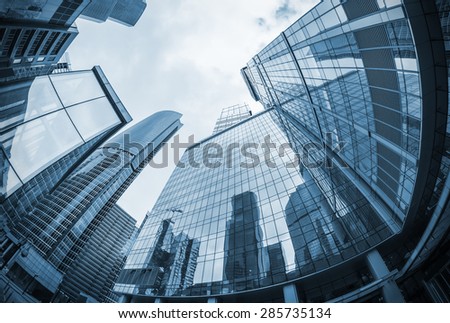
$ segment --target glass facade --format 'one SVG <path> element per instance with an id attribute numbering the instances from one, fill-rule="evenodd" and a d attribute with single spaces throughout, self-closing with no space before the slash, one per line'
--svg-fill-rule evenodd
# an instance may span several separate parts
<path id="1" fill-rule="evenodd" d="M 134 26 L 140 18 L 144 11 L 147 5 L 146 0 L 92 0 L 83 11 L 81 17 L 98 22 L 103 22 L 108 19 L 129 26 Z"/>
<path id="2" fill-rule="evenodd" d="M 114 205 L 123 193 L 153 156 L 161 147 L 180 127 L 180 114 L 170 111 L 162 111 L 145 119 L 128 130 L 114 137 L 100 147 L 96 149 L 73 170 L 68 173 L 50 192 L 41 196 L 28 213 L 22 216 L 21 220 L 10 227 L 17 239 L 24 241 L 32 241 L 32 247 L 41 257 L 46 266 L 50 266 L 62 274 L 63 278 L 56 291 L 53 291 L 52 301 L 58 302 L 77 301 L 83 299 L 101 301 L 108 300 L 109 291 L 106 285 L 112 287 L 112 280 L 108 277 L 118 270 L 117 265 L 122 264 L 123 256 L 120 251 L 133 231 L 128 219 Z M 88 259 L 108 258 L 112 265 L 115 261 L 117 266 L 96 270 L 91 269 L 99 264 Z M 100 249 L 92 247 L 102 239 L 104 244 Z M 14 270 L 14 264 L 9 263 L 8 267 L 10 271 Z M 114 243 L 110 240 L 113 234 L 117 235 Z M 119 218 L 115 218 L 114 214 L 119 214 Z"/>
<path id="3" fill-rule="evenodd" d="M 428 299 L 413 293 L 415 275 L 422 275 L 421 268 L 431 268 L 440 262 L 431 258 L 432 252 L 445 251 L 449 221 L 448 141 L 449 135 L 448 102 L 448 70 L 440 67 L 446 64 L 449 1 L 428 2 L 427 7 L 416 1 L 352 0 L 343 1 L 331 0 L 321 2 L 291 26 L 248 62 L 241 73 L 252 97 L 261 103 L 267 111 L 214 134 L 187 150 L 147 218 L 115 287 L 115 291 L 124 295 L 124 300 L 134 302 L 159 301 L 290 301 L 323 302 L 377 301 L 394 302 Z M 436 293 L 436 279 L 447 269 L 445 260 L 426 285 Z M 178 247 L 181 236 L 186 242 L 181 254 Z"/>
<path id="4" fill-rule="evenodd" d="M 72 72 L 64 74 L 39 77 L 29 81 L 20 81 L 0 88 L 2 128 L 0 132 L 2 164 L 2 194 L 0 202 L 0 238 L 3 246 L 0 250 L 1 267 L 8 272 L 7 277 L 1 277 L 8 280 L 7 286 L 15 286 L 19 289 L 25 287 L 22 291 L 41 301 L 50 301 L 58 290 L 62 279 L 62 272 L 46 260 L 46 255 L 42 250 L 38 237 L 45 232 L 51 235 L 51 229 L 43 226 L 54 213 L 46 213 L 44 205 L 52 200 L 52 193 L 67 179 L 68 173 L 119 129 L 132 119 L 120 101 L 100 68 L 95 66 L 91 71 Z M 13 288 L 5 292 L 9 301 L 23 301 L 23 297 L 14 292 Z M 41 222 L 36 226 L 26 227 L 26 223 L 36 223 L 32 216 L 41 216 Z"/>
<path id="5" fill-rule="evenodd" d="M 129 248 L 128 246 L 133 243 L 136 236 L 137 229 L 135 225 L 137 221 L 115 203 L 108 212 L 103 212 L 95 218 L 84 236 L 90 235 L 88 239 L 64 276 L 61 283 L 59 297 L 57 297 L 59 302 L 68 300 L 80 302 L 90 301 L 103 302 L 113 302 L 117 301 L 117 296 L 111 293 L 112 288 L 123 265 Z M 96 226 L 95 230 L 92 228 Z"/>
<path id="6" fill-rule="evenodd" d="M 281 34 L 248 63 L 245 73 L 252 83 L 265 107 L 274 107 L 282 113 L 294 119 L 303 132 L 332 149 L 327 139 L 331 136 L 338 141 L 346 141 L 343 148 L 336 156 L 351 167 L 389 205 L 394 204 L 397 216 L 402 222 L 408 211 L 416 179 L 420 145 L 422 110 L 422 99 L 416 51 L 411 30 L 401 2 L 391 2 L 387 5 L 380 1 L 370 0 L 363 5 L 355 1 L 340 2 L 334 1 L 324 1 Z"/>
<path id="7" fill-rule="evenodd" d="M 85 144 L 91 139 L 116 127 L 122 122 L 100 85 L 93 71 L 85 71 L 38 77 L 33 81 L 25 83 L 23 87 L 15 85 L 2 87 L 0 91 L 0 95 L 4 112 L 1 117 L 2 129 L 0 133 L 2 148 L 8 167 L 2 167 L 4 172 L 1 190 L 3 197 L 11 195 L 20 185 L 27 182 L 37 174 L 76 148 Z"/>
<path id="8" fill-rule="evenodd" d="M 247 104 L 243 103 L 245 104 L 231 106 L 223 109 L 219 118 L 216 122 L 213 132 L 215 134 L 224 130 L 246 119 L 251 116 L 252 116 L 252 112 Z"/>
<path id="9" fill-rule="evenodd" d="M 320 271 L 359 254 L 387 238 L 393 233 L 392 224 L 376 212 L 366 196 L 362 195 L 338 169 L 332 181 L 321 169 L 314 174 L 299 164 L 298 159 L 288 143 L 288 138 L 280 128 L 277 112 L 272 109 L 232 128 L 216 135 L 189 149 L 184 155 L 143 226 L 114 290 L 119 293 L 154 296 L 201 296 L 226 294 L 268 286 Z M 173 285 L 167 277 L 182 274 L 172 262 L 176 259 L 173 246 L 180 235 L 190 240 L 195 247 L 195 257 L 185 257 L 185 268 L 194 273 L 192 279 L 181 284 L 176 280 Z M 276 147 L 283 147 L 282 157 L 274 151 L 270 154 L 271 162 L 266 162 L 265 149 L 252 149 L 244 144 L 256 143 L 262 147 L 268 134 Z M 223 159 L 204 160 L 204 154 L 212 151 L 218 147 L 227 152 Z M 244 146 L 235 146 L 237 142 Z M 257 158 L 260 162 L 253 164 Z"/>

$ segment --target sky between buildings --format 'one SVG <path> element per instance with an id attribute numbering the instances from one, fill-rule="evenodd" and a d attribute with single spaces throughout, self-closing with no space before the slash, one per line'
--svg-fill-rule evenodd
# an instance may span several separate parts
<path id="1" fill-rule="evenodd" d="M 182 113 L 183 128 L 178 132 L 181 141 L 187 142 L 189 136 L 193 134 L 197 142 L 211 134 L 222 109 L 235 104 L 247 103 L 255 113 L 263 108 L 252 99 L 240 74 L 240 69 L 257 53 L 285 29 L 320 1 L 318 0 L 149 0 L 147 8 L 137 25 L 131 28 L 112 22 L 100 24 L 78 18 L 77 25 L 80 33 L 69 48 L 73 70 L 90 69 L 95 65 L 100 65 L 134 120 L 131 125 L 159 110 L 168 109 Z M 146 212 L 152 208 L 174 168 L 173 155 L 169 151 L 169 166 L 162 169 L 147 167 L 119 200 L 120 205 L 141 223 Z M 161 163 L 161 153 L 154 160 Z"/>

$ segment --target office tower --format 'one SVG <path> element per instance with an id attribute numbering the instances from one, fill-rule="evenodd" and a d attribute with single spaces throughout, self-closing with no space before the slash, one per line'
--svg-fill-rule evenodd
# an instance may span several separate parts
<path id="1" fill-rule="evenodd" d="M 242 105 L 236 105 L 228 107 L 223 109 L 219 118 L 216 122 L 213 132 L 213 134 L 220 132 L 241 121 L 253 115 L 247 103 Z"/>
<path id="2" fill-rule="evenodd" d="M 37 77 L 32 81 L 20 81 L 3 86 L 0 90 L 0 99 L 2 103 L 1 132 L 1 146 L 2 168 L 0 204 L 0 217 L 3 224 L 0 230 L 2 245 L 0 249 L 1 269 L 5 269 L 13 265 L 14 261 L 21 252 L 29 253 L 30 242 L 21 239 L 15 232 L 16 228 L 55 188 L 64 178 L 69 171 L 74 168 L 97 147 L 132 119 L 115 93 L 100 67 L 96 66 L 91 70 Z M 32 276 L 36 273 L 32 265 L 26 265 Z M 58 279 L 56 279 L 53 290 L 55 292 Z M 32 253 L 38 258 L 39 253 Z M 23 263 L 27 259 L 19 259 Z"/>
<path id="3" fill-rule="evenodd" d="M 2 21 L 0 24 L 0 84 L 12 81 L 50 74 L 65 51 L 78 34 L 78 31 L 75 25 L 71 26 L 58 25 L 38 23 L 26 23 L 19 21 Z"/>
<path id="4" fill-rule="evenodd" d="M 91 70 L 71 72 L 62 74 L 38 77 L 31 81 L 21 81 L 1 87 L 0 94 L 2 113 L 1 119 L 2 171 L 1 202 L 12 219 L 20 219 L 27 211 L 40 195 L 48 193 L 64 174 L 85 157 L 87 152 L 101 144 L 132 119 L 117 96 L 100 67 L 96 66 Z"/>
<path id="5" fill-rule="evenodd" d="M 38 204 L 11 229 L 20 240 L 32 241 L 32 248 L 45 259 L 44 264 L 57 269 L 62 275 L 62 281 L 53 297 L 52 301 L 79 301 L 79 294 L 88 299 L 99 292 L 88 282 L 94 278 L 86 273 L 80 277 L 78 270 L 73 269 L 83 264 L 85 259 L 105 257 L 104 252 L 109 252 L 108 249 L 96 248 L 89 248 L 89 244 L 93 243 L 101 237 L 106 238 L 102 233 L 103 227 L 111 208 L 154 155 L 161 147 L 180 127 L 180 114 L 170 111 L 162 111 L 154 114 L 138 123 L 126 131 L 114 137 L 95 150 L 74 169 L 66 175 L 50 193 L 40 198 Z M 119 233 L 129 235 L 124 230 Z M 94 270 L 91 274 L 95 276 L 97 274 Z M 102 119 L 107 120 L 105 114 Z"/>
<path id="6" fill-rule="evenodd" d="M 81 17 L 98 22 L 103 22 L 108 19 L 129 26 L 134 26 L 142 15 L 147 5 L 145 0 L 92 0 L 83 11 Z"/>
<path id="7" fill-rule="evenodd" d="M 155 239 L 155 225 L 163 218 L 173 221 L 173 234 L 184 232 L 200 242 L 197 264 L 192 285 L 175 297 L 153 293 L 146 294 L 139 288 L 146 281 L 127 281 L 116 285 L 115 290 L 124 295 L 124 300 L 140 302 L 153 301 L 177 302 L 194 300 L 233 302 L 272 301 L 301 302 L 370 302 L 437 301 L 448 300 L 448 230 L 450 223 L 449 194 L 450 190 L 449 167 L 450 128 L 448 120 L 448 54 L 444 43 L 449 40 L 448 30 L 449 2 L 445 1 L 337 1 L 322 1 L 251 59 L 241 72 L 253 98 L 261 102 L 266 110 L 201 141 L 187 150 L 166 185 L 143 227 L 124 268 L 145 270 L 144 256 Z M 266 251 L 258 281 L 250 271 L 241 270 L 249 282 L 239 291 L 223 277 L 227 262 L 226 237 L 234 215 L 232 197 L 246 192 L 254 192 L 260 213 L 258 222 L 239 228 L 244 232 L 253 232 L 252 225 L 260 226 L 262 233 L 260 249 Z M 273 261 L 283 256 L 285 271 L 274 270 Z M 245 259 L 245 249 L 238 244 L 234 253 Z M 172 207 L 184 211 L 176 214 L 162 211 Z M 243 215 L 253 217 L 250 210 Z"/>
<path id="8" fill-rule="evenodd" d="M 2 106 L 1 130 L 2 146 L 2 168 L 0 206 L 0 216 L 1 220 L 0 237 L 2 244 L 0 251 L 1 266 L 3 269 L 13 264 L 18 255 L 29 247 L 28 243 L 17 236 L 12 230 L 25 217 L 29 214 L 44 196 L 46 196 L 63 177 L 65 173 L 71 169 L 92 150 L 132 119 L 116 95 L 99 67 L 94 67 L 92 71 L 76 72 L 64 75 L 39 77 L 32 82 L 19 82 L 2 87 L 0 91 Z M 56 280 L 49 288 L 55 291 L 58 280 L 58 274 L 50 275 Z M 35 275 L 37 270 L 31 265 L 26 265 L 27 270 Z M 108 117 L 102 120 L 96 120 L 96 112 Z M 90 124 L 85 124 L 84 120 L 91 120 Z M 34 257 L 39 257 L 38 253 L 33 253 Z M 10 295 L 4 299 L 11 299 Z"/>
<path id="9" fill-rule="evenodd" d="M 100 0 L 91 1 L 87 0 L 52 0 L 44 1 L 22 0 L 20 1 L 1 1 L 0 6 L 0 84 L 13 81 L 49 74 L 58 67 L 57 63 L 78 34 L 78 30 L 74 22 L 79 16 L 100 22 L 104 21 L 108 18 L 119 23 L 129 26 L 134 26 L 141 16 L 146 7 L 146 2 L 142 0 L 116 0 L 112 1 Z M 107 12 L 105 17 L 103 17 L 105 11 Z"/>
<path id="10" fill-rule="evenodd" d="M 107 146 L 101 144 L 131 119 L 99 67 L 95 67 L 92 71 L 75 72 L 39 77 L 32 82 L 19 82 L 2 88 L 3 108 L 6 112 L 1 120 L 4 126 L 2 130 L 2 202 L 1 206 L 2 230 L 2 267 L 7 276 L 2 278 L 8 288 L 5 293 L 7 301 L 54 300 L 78 300 L 73 289 L 84 287 L 77 280 L 88 259 L 99 258 L 112 249 L 93 248 L 89 246 L 99 240 L 106 227 L 114 225 L 108 211 L 164 141 L 180 126 L 178 113 L 162 112 L 139 123 L 128 132 L 109 140 Z M 101 292 L 90 285 L 93 290 L 83 290 L 84 294 L 92 297 Z M 92 278 L 86 270 L 82 284 Z M 70 271 L 72 262 L 79 269 Z M 126 236 L 125 230 L 116 232 Z M 99 294 L 100 301 L 105 295 Z M 31 295 L 29 300 L 24 294 Z"/>
<path id="11" fill-rule="evenodd" d="M 140 235 L 128 258 L 122 274 L 148 270 L 147 257 L 155 243 L 161 239 L 157 229 L 162 220 L 171 221 L 170 231 L 173 237 L 183 232 L 200 243 L 194 277 L 192 286 L 180 291 L 176 299 L 189 301 L 189 297 L 218 298 L 224 301 L 252 301 L 245 292 L 302 277 L 299 267 L 306 267 L 303 263 L 296 263 L 295 244 L 291 239 L 292 235 L 307 235 L 314 238 L 314 251 L 308 265 L 318 271 L 358 254 L 354 247 L 363 237 L 359 236 L 343 245 L 338 243 L 340 232 L 334 232 L 333 220 L 334 215 L 330 206 L 322 208 L 320 212 L 306 216 L 312 224 L 294 232 L 288 224 L 306 215 L 299 214 L 293 219 L 285 214 L 290 198 L 298 188 L 313 192 L 317 190 L 315 181 L 310 177 L 302 176 L 298 159 L 288 144 L 288 138 L 279 126 L 280 120 L 275 110 L 271 109 L 247 119 L 239 124 L 212 136 L 191 147 L 186 151 L 142 227 Z M 393 230 L 371 206 L 368 198 L 356 196 L 354 200 L 347 202 L 347 208 L 363 209 L 372 222 L 365 223 L 364 232 L 374 245 L 387 238 Z M 141 288 L 147 281 L 138 279 L 120 280 L 113 290 L 124 295 L 127 301 L 148 301 L 161 298 L 165 301 L 171 301 L 170 295 L 146 292 Z M 283 299 L 282 286 L 275 291 L 261 296 L 260 301 Z M 206 152 L 211 153 L 220 146 L 224 153 L 219 157 L 212 159 L 202 159 Z M 284 271 L 280 272 L 280 267 L 274 268 L 274 257 L 283 257 Z M 318 203 L 311 194 L 304 202 L 308 205 Z M 253 149 L 249 146 L 241 152 L 243 144 L 257 143 L 257 147 Z M 278 147 L 267 154 L 265 144 Z M 172 287 L 161 279 L 161 286 L 168 290 Z M 178 213 L 170 212 L 173 207 L 183 211 Z M 349 181 L 345 184 L 352 189 L 353 184 Z M 326 198 L 322 198 L 323 203 L 329 203 Z M 334 263 L 328 262 L 327 254 Z M 277 155 L 280 148 L 284 153 Z M 371 245 L 363 245 L 367 250 Z"/>
<path id="12" fill-rule="evenodd" d="M 56 66 L 65 51 L 79 33 L 74 23 L 76 19 L 89 2 L 88 0 L 65 1 L 61 0 L 51 0 L 43 2 L 28 0 L 20 1 L 3 1 L 0 5 L 0 53 L 0 84 L 7 82 L 30 78 L 37 76 L 50 74 Z"/>
<path id="13" fill-rule="evenodd" d="M 428 6 L 418 1 L 369 2 L 346 1 L 339 4 L 325 0 L 285 31 L 250 61 L 242 71 L 251 92 L 266 108 L 275 107 L 284 120 L 285 131 L 291 133 L 291 140 L 297 152 L 305 138 L 319 142 L 328 152 L 327 162 L 346 168 L 345 175 L 357 185 L 357 190 L 343 190 L 341 194 L 328 194 L 327 200 L 340 196 L 335 205 L 349 199 L 350 194 L 371 194 L 389 209 L 381 213 L 390 216 L 399 226 L 392 238 L 367 256 L 372 276 L 378 278 L 398 270 L 394 277 L 408 298 L 419 297 L 411 286 L 415 271 L 420 277 L 420 263 L 427 268 L 432 268 L 431 254 L 444 250 L 448 244 L 442 233 L 448 226 L 448 210 L 444 209 L 448 196 L 446 191 L 449 166 L 448 101 L 447 94 L 448 74 L 444 42 L 448 37 L 448 16 L 449 6 L 447 1 L 426 2 Z M 331 185 L 327 187 L 317 180 L 322 191 L 336 192 L 345 176 L 335 174 L 335 167 L 323 173 L 332 179 Z M 352 230 L 344 232 L 349 238 L 361 229 L 359 221 L 368 222 L 370 218 L 342 216 L 338 211 L 339 222 L 353 222 Z M 383 300 L 400 300 L 387 292 L 392 289 L 392 284 L 383 287 Z M 333 146 L 333 139 L 346 142 L 342 149 Z M 319 176 L 319 170 L 311 170 L 314 179 Z M 427 250 L 424 245 L 434 246 Z"/>

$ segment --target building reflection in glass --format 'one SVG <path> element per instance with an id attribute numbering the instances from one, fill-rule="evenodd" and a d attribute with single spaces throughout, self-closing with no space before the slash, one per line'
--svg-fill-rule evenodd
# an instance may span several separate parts
<path id="1" fill-rule="evenodd" d="M 333 174 L 323 167 L 314 168 L 286 167 L 295 164 L 295 148 L 286 147 L 284 156 L 272 151 L 272 161 L 279 167 L 270 167 L 265 161 L 264 149 L 253 149 L 261 161 L 253 167 L 240 167 L 249 160 L 237 151 L 230 156 L 232 167 L 227 167 L 225 162 L 215 168 L 189 166 L 189 154 L 198 162 L 202 160 L 203 148 L 212 143 L 226 147 L 232 143 L 263 143 L 267 133 L 277 146 L 289 142 L 288 134 L 301 145 L 311 142 L 294 128 L 287 134 L 281 126 L 287 122 L 273 109 L 251 117 L 237 126 L 217 134 L 188 149 L 180 160 L 186 167 L 176 168 L 147 219 L 129 256 L 121 280 L 115 285 L 115 292 L 133 298 L 168 296 L 205 296 L 229 294 L 257 289 L 300 278 L 338 264 L 366 250 L 388 236 L 390 232 L 383 220 L 371 206 L 367 197 L 356 193 L 356 187 L 337 169 L 331 170 Z M 177 238 L 183 241 L 191 240 L 197 255 L 179 252 L 178 265 L 175 259 Z M 175 205 L 184 212 L 161 215 L 161 210 L 169 210 Z M 190 269 L 184 274 L 180 268 L 184 266 Z M 324 157 L 319 153 L 311 159 Z M 188 271 L 193 274 L 193 278 L 187 276 Z"/>
<path id="2" fill-rule="evenodd" d="M 315 184 L 308 171 L 302 171 L 303 179 L 310 185 L 303 184 L 298 186 L 295 192 L 290 195 L 289 202 L 286 206 L 285 213 L 290 236 L 295 250 L 295 259 L 298 269 L 305 274 L 313 271 L 312 262 L 319 261 L 323 258 L 332 256 L 338 253 L 336 242 L 337 239 L 331 236 L 335 234 L 331 228 L 331 216 L 333 213 L 329 205 L 317 186 Z M 321 215 L 326 214 L 326 216 Z"/>
<path id="3" fill-rule="evenodd" d="M 123 270 L 118 280 L 118 284 L 132 284 L 136 286 L 137 294 L 148 295 L 157 295 L 172 296 L 181 295 L 181 292 L 192 285 L 197 264 L 197 260 L 200 244 L 199 239 L 192 239 L 185 233 L 174 234 L 173 231 L 174 222 L 170 219 L 165 219 L 161 221 L 155 237 L 153 245 L 150 247 L 145 260 L 145 268 L 137 270 L 131 269 L 127 269 Z"/>
<path id="4" fill-rule="evenodd" d="M 227 221 L 225 244 L 224 248 L 225 252 L 224 280 L 232 282 L 234 285 L 233 290 L 242 290 L 257 287 L 259 279 L 264 275 L 264 261 L 263 234 L 259 225 L 260 213 L 256 193 L 248 191 L 232 197 L 232 218 Z"/>
<path id="5" fill-rule="evenodd" d="M 266 249 L 268 254 L 269 264 L 269 269 L 267 275 L 272 275 L 274 283 L 283 282 L 286 280 L 286 265 L 283 253 L 283 248 L 281 243 L 277 243 L 267 246 Z"/>

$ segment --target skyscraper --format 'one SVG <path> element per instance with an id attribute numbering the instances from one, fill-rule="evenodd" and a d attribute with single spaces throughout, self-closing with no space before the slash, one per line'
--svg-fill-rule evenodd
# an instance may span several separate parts
<path id="1" fill-rule="evenodd" d="M 50 24 L 36 23 L 26 23 L 14 21 L 2 21 L 0 24 L 0 84 L 11 81 L 29 78 L 37 76 L 50 74 L 65 51 L 78 34 L 78 30 L 75 25 L 71 26 L 63 26 Z"/>
<path id="2" fill-rule="evenodd" d="M 111 287 L 113 280 L 108 275 L 114 271 L 110 267 L 92 271 L 94 263 L 89 263 L 97 254 L 97 259 L 110 255 L 117 272 L 123 259 L 117 260 L 121 247 L 125 243 L 130 230 L 114 231 L 118 235 L 114 246 L 105 245 L 101 248 L 92 248 L 93 244 L 102 239 L 107 240 L 105 228 L 112 228 L 116 220 L 110 210 L 123 192 L 162 145 L 180 126 L 179 114 L 172 112 L 160 112 L 132 127 L 130 131 L 105 142 L 113 134 L 131 119 L 99 67 L 95 67 L 92 71 L 80 71 L 39 77 L 32 81 L 22 81 L 2 87 L 1 93 L 4 113 L 2 119 L 2 156 L 1 236 L 2 244 L 1 255 L 2 279 L 7 287 L 4 298 L 10 301 L 51 301 L 78 300 L 81 295 L 101 301 L 107 297 L 105 286 Z M 101 287 L 101 279 L 96 280 L 99 286 L 91 283 L 93 276 L 103 274 L 104 283 Z M 123 213 L 118 212 L 125 224 L 130 221 Z M 26 293 L 30 298 L 24 299 Z"/>
<path id="3" fill-rule="evenodd" d="M 59 295 L 55 298 L 59 301 L 65 301 L 69 300 L 81 302 L 89 301 L 104 302 L 110 302 L 117 301 L 117 297 L 111 291 L 119 273 L 123 266 L 127 252 L 127 245 L 133 243 L 135 238 L 134 234 L 137 230 L 135 225 L 137 221 L 116 204 L 107 212 L 103 212 L 95 217 L 86 231 L 85 236 L 88 240 L 84 244 L 65 275 L 59 287 Z"/>
<path id="4" fill-rule="evenodd" d="M 92 0 L 83 11 L 81 17 L 98 22 L 103 22 L 108 19 L 122 24 L 128 26 L 134 26 L 142 15 L 147 5 L 146 0 Z"/>
<path id="5" fill-rule="evenodd" d="M 100 67 L 96 66 L 92 70 L 37 77 L 32 81 L 22 81 L 0 87 L 0 98 L 2 103 L 1 132 L 3 171 L 1 191 L 1 201 L 12 219 L 20 219 L 19 213 L 25 214 L 40 195 L 50 191 L 66 172 L 84 157 L 89 150 L 97 147 L 127 123 L 131 121 L 131 117 L 117 96 Z"/>
<path id="6" fill-rule="evenodd" d="M 230 128 L 208 138 L 188 149 L 166 185 L 160 197 L 141 228 L 141 232 L 127 260 L 124 272 L 137 272 L 146 270 L 146 256 L 151 250 L 156 241 L 160 240 L 157 228 L 162 219 L 171 220 L 170 231 L 174 236 L 183 232 L 200 243 L 193 284 L 176 295 L 176 300 L 189 300 L 189 297 L 218 298 L 224 301 L 250 301 L 245 292 L 300 278 L 308 267 L 316 272 L 359 254 L 355 247 L 364 239 L 361 233 L 346 244 L 339 244 L 340 233 L 333 229 L 340 226 L 330 206 L 319 208 L 321 202 L 326 205 L 330 203 L 325 197 L 317 196 L 320 192 L 312 177 L 302 176 L 298 159 L 288 144 L 288 138 L 279 126 L 280 121 L 275 109 L 253 116 Z M 369 242 L 375 244 L 387 238 L 392 229 L 371 206 L 368 198 L 357 196 L 344 205 L 355 213 L 362 209 L 373 220 L 362 227 Z M 115 291 L 134 301 L 148 301 L 159 297 L 170 302 L 170 295 L 145 293 L 140 287 L 147 282 L 143 280 L 124 280 L 116 284 Z M 316 205 L 318 212 L 310 214 L 287 214 L 288 205 L 301 209 L 291 198 L 300 188 L 311 193 L 301 202 L 307 205 Z M 296 258 L 297 236 L 303 236 L 308 239 L 311 257 Z M 283 300 L 283 289 L 277 286 L 277 291 L 266 294 L 261 300 Z M 211 152 L 221 146 L 223 154 L 214 160 L 202 159 L 207 151 Z M 257 144 L 256 149 L 233 147 L 238 142 L 242 144 Z M 307 216 L 309 225 L 297 226 L 292 222 L 301 220 Z M 273 144 L 277 147 L 268 155 L 263 144 Z M 274 266 L 274 259 L 283 258 L 283 268 Z M 161 280 L 161 287 L 168 289 L 173 288 Z M 360 246 L 360 250 L 366 250 L 370 247 L 369 243 Z M 179 213 L 168 212 L 174 207 L 183 211 Z M 284 154 L 275 154 L 280 146 Z M 351 189 L 354 185 L 347 181 L 346 186 Z"/>
<path id="7" fill-rule="evenodd" d="M 58 61 L 78 34 L 78 30 L 74 22 L 80 16 L 99 22 L 103 22 L 108 18 L 124 25 L 134 26 L 140 18 L 146 7 L 146 0 L 115 0 L 111 1 L 103 0 L 50 0 L 44 1 L 22 0 L 20 1 L 1 1 L 0 6 L 0 84 L 12 81 L 50 74 L 57 66 Z"/>
<path id="8" fill-rule="evenodd" d="M 371 1 L 348 0 L 344 1 L 323 1 L 296 22 L 253 58 L 241 71 L 252 97 L 261 102 L 266 110 L 215 134 L 188 148 L 144 224 L 125 266 L 131 270 L 145 270 L 144 257 L 155 239 L 156 220 L 171 219 L 173 235 L 183 232 L 200 242 L 193 284 L 175 296 L 143 292 L 139 287 L 146 284 L 145 279 L 121 282 L 114 288 L 129 301 L 159 301 L 174 302 L 195 300 L 214 301 L 256 301 L 317 302 L 384 301 L 389 302 L 447 300 L 444 275 L 448 267 L 448 230 L 450 223 L 449 194 L 450 190 L 449 169 L 448 67 L 445 43 L 448 39 L 448 1 Z M 255 207 L 242 212 L 242 218 L 253 222 L 238 221 L 233 198 L 247 194 Z M 231 236 L 230 232 L 239 232 L 248 244 Z M 162 211 L 174 207 L 184 212 L 175 214 Z M 284 266 L 284 271 L 273 265 L 275 258 Z M 255 246 L 257 250 L 248 255 L 245 248 Z M 235 278 L 247 283 L 237 286 L 232 283 Z"/>
<path id="9" fill-rule="evenodd" d="M 298 152 L 305 139 L 317 141 L 328 151 L 327 162 L 346 168 L 345 174 L 356 186 L 358 190 L 346 190 L 336 193 L 344 176 L 335 174 L 334 168 L 327 172 L 333 183 L 327 188 L 318 180 L 318 186 L 322 191 L 332 189 L 327 199 L 331 200 L 339 196 L 341 201 L 350 199 L 349 194 L 373 194 L 388 210 L 380 214 L 391 214 L 399 229 L 390 244 L 384 244 L 379 249 L 389 268 L 401 272 L 395 276 L 398 282 L 408 281 L 408 277 L 423 264 L 434 251 L 445 250 L 446 241 L 429 233 L 445 231 L 449 222 L 445 204 L 449 197 L 445 190 L 449 170 L 448 91 L 447 50 L 443 44 L 448 38 L 448 1 L 427 2 L 427 6 L 419 1 L 369 2 L 345 1 L 341 5 L 325 0 L 285 31 L 250 61 L 242 71 L 251 94 L 267 108 L 275 107 L 283 119 L 284 130 L 290 134 L 294 149 Z M 351 230 L 344 233 L 349 238 L 361 230 L 361 222 L 368 222 L 371 218 L 342 216 L 338 212 L 339 222 L 347 221 L 353 223 Z M 341 147 L 333 146 L 333 139 L 346 143 Z M 311 170 L 314 179 L 319 176 L 318 170 Z M 434 246 L 426 252 L 425 244 Z"/>
<path id="10" fill-rule="evenodd" d="M 39 287 L 37 283 L 30 283 L 28 290 L 32 291 L 34 286 L 43 290 L 43 294 L 48 295 L 47 290 L 55 291 L 61 275 L 51 268 L 33 266 L 32 257 L 36 263 L 41 256 L 31 248 L 31 241 L 22 240 L 16 231 L 17 227 L 50 193 L 64 177 L 96 148 L 132 119 L 115 93 L 100 67 L 96 66 L 90 71 L 80 71 L 56 75 L 38 77 L 31 81 L 20 81 L 3 86 L 0 90 L 0 96 L 2 104 L 1 133 L 2 176 L 1 181 L 0 214 L 1 221 L 0 236 L 2 243 L 0 250 L 1 269 L 5 270 L 12 267 L 25 269 L 31 276 L 38 275 L 43 287 Z M 12 302 L 19 293 L 6 293 L 4 298 Z M 49 286 L 45 277 L 52 277 L 55 281 Z M 29 257 L 17 257 L 21 254 L 33 255 Z M 27 281 L 24 273 L 20 279 Z M 98 115 L 103 115 L 103 120 L 98 119 Z M 10 281 L 6 286 L 15 286 Z M 19 260 L 19 265 L 13 265 Z"/>
<path id="11" fill-rule="evenodd" d="M 13 223 L 12 231 L 22 240 L 32 241 L 32 246 L 45 260 L 44 265 L 54 267 L 64 276 L 56 295 L 56 301 L 77 301 L 81 291 L 84 297 L 99 294 L 101 300 L 104 296 L 89 283 L 98 272 L 88 271 L 80 276 L 80 267 L 89 258 L 98 258 L 105 257 L 105 253 L 109 253 L 110 248 L 92 248 L 88 246 L 100 238 L 107 239 L 101 232 L 107 224 L 110 210 L 131 183 L 159 149 L 180 127 L 180 114 L 169 111 L 163 111 L 154 114 L 135 125 L 125 132 L 115 136 L 93 152 L 59 182 L 49 194 L 42 196 L 32 210 L 17 223 Z M 121 231 L 117 233 L 129 236 L 129 232 Z"/>

